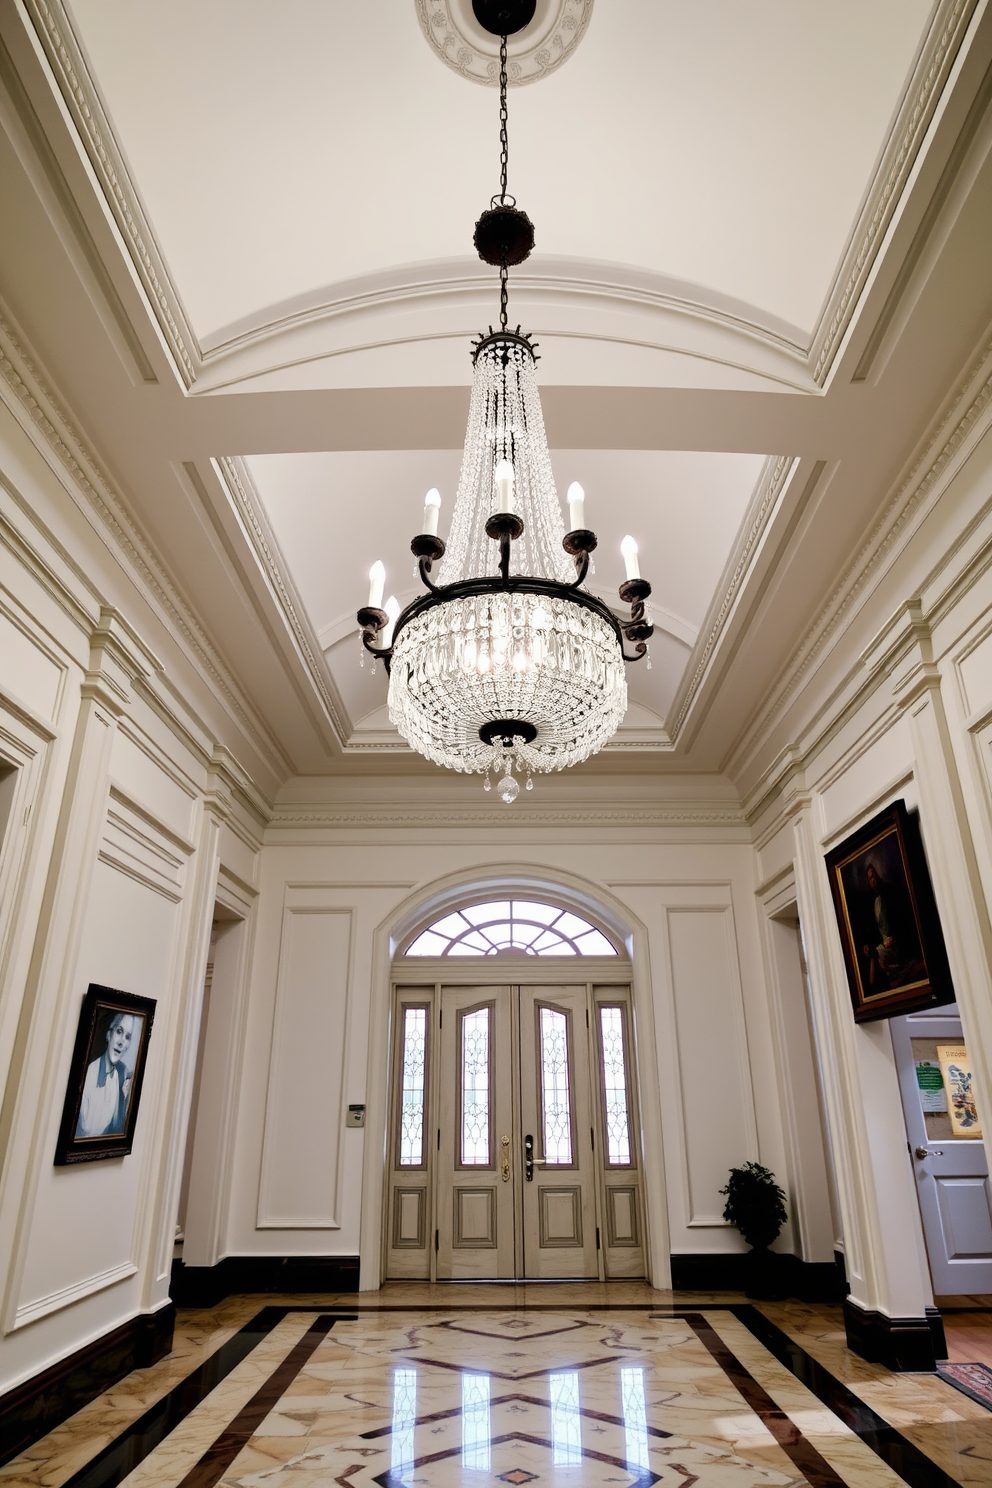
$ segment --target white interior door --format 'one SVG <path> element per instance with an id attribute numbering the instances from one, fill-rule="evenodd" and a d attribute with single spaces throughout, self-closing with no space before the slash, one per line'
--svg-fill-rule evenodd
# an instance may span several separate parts
<path id="1" fill-rule="evenodd" d="M 992 1294 L 992 1199 L 985 1145 L 980 1136 L 955 1134 L 937 1052 L 953 1045 L 963 1046 L 960 1020 L 954 1006 L 892 1020 L 890 1024 L 899 1074 L 908 1137 L 935 1295 Z M 978 1121 L 963 1129 L 970 1134 L 984 1115 L 978 1112 Z"/>

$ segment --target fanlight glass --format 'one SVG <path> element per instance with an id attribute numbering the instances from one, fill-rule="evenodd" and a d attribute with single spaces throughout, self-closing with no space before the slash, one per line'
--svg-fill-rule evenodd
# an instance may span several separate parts
<path id="1" fill-rule="evenodd" d="M 532 901 L 509 900 L 479 904 L 448 914 L 417 936 L 405 952 L 411 956 L 492 956 L 504 952 L 520 952 L 535 956 L 618 956 L 618 948 L 599 930 L 577 915 L 558 906 Z"/>

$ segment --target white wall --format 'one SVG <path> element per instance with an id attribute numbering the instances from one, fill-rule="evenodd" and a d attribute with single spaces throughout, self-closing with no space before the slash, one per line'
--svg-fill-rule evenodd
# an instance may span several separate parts
<path id="1" fill-rule="evenodd" d="M 988 908 L 992 879 L 992 447 L 987 380 L 975 402 L 952 405 L 947 418 L 829 604 L 800 648 L 806 658 L 776 699 L 766 700 L 755 727 L 738 751 L 736 767 L 756 841 L 762 913 L 767 922 L 781 898 L 797 898 L 808 951 L 814 1037 L 823 1055 L 824 1099 L 836 1160 L 837 1200 L 853 1300 L 891 1316 L 920 1317 L 932 1294 L 888 1027 L 884 1021 L 855 1027 L 823 854 L 894 799 L 903 799 L 919 818 L 981 1109 L 992 1110 L 992 940 Z"/>
<path id="2" fill-rule="evenodd" d="M 13 401 L 0 401 L 0 797 L 0 1069 L 5 1087 L 0 1122 L 0 1391 L 138 1314 L 167 1304 L 173 1232 L 210 920 L 221 884 L 239 885 L 245 913 L 251 915 L 265 804 L 230 751 L 252 760 L 252 746 L 209 697 L 209 689 L 134 566 L 132 552 L 96 521 L 77 480 L 30 423 L 20 426 Z M 156 1009 L 132 1154 L 128 1157 L 64 1168 L 53 1162 L 80 1006 L 90 982 L 155 999 Z"/>

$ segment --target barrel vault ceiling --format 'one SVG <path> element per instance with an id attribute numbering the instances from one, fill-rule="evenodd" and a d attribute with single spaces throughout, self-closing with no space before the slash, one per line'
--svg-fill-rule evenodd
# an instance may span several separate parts
<path id="1" fill-rule="evenodd" d="M 247 715 L 272 775 L 422 769 L 388 723 L 383 675 L 362 667 L 354 615 L 375 557 L 402 603 L 417 591 L 409 548 L 427 487 L 437 485 L 450 516 L 468 405 L 470 339 L 497 317 L 494 275 L 471 254 L 471 227 L 496 186 L 496 92 L 441 61 L 424 31 L 469 8 L 458 0 L 0 0 L 0 332 L 10 365 L 30 347 L 59 404 L 71 412 L 95 468 L 127 510 Z M 992 322 L 992 124 L 989 113 L 992 18 L 984 0 L 539 0 L 539 22 L 579 15 L 586 29 L 560 68 L 510 92 L 510 186 L 537 226 L 537 252 L 511 280 L 511 318 L 536 334 L 544 411 L 559 489 L 581 480 L 600 543 L 592 586 L 608 597 L 621 579 L 619 538 L 632 531 L 655 589 L 652 667 L 631 669 L 629 717 L 597 768 L 720 770 L 778 682 L 969 369 Z"/>

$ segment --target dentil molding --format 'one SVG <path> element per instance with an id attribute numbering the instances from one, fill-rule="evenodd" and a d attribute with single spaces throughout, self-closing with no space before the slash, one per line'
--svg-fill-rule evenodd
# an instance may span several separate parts
<path id="1" fill-rule="evenodd" d="M 511 86 L 528 84 L 545 77 L 562 65 L 572 53 L 586 31 L 593 7 L 593 0 L 538 0 L 534 19 L 519 35 L 508 37 L 508 81 Z M 497 86 L 499 77 L 499 40 L 480 26 L 474 15 L 471 0 L 415 0 L 418 18 L 422 31 L 435 53 L 447 66 L 469 80 L 487 86 Z"/>

